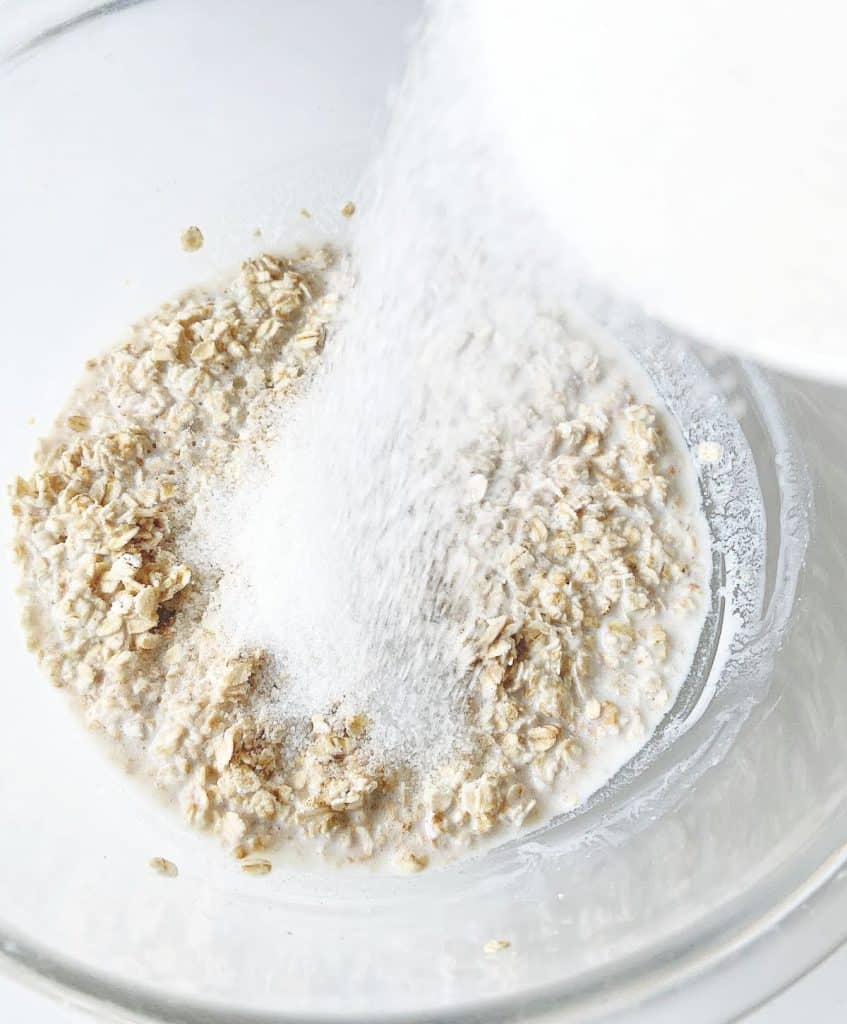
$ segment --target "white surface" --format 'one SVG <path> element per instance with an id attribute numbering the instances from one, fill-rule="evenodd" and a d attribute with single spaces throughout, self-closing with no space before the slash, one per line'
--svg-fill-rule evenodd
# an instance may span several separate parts
<path id="1" fill-rule="evenodd" d="M 759 1010 L 744 1019 L 744 1024 L 795 1024 L 802 1015 L 814 1020 L 814 1024 L 840 1024 L 847 1016 L 847 946 L 826 961 L 808 976 Z M 80 1024 L 91 1021 L 90 1017 L 77 1011 L 57 1004 L 4 977 L 0 977 L 0 1020 L 13 1021 L 17 1024 Z"/>

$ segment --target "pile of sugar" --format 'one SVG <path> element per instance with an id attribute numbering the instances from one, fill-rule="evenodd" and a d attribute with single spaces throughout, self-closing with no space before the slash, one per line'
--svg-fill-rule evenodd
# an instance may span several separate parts
<path id="1" fill-rule="evenodd" d="M 507 467 L 496 466 L 498 445 L 521 449 L 520 433 L 557 385 L 565 391 L 584 350 L 579 331 L 559 323 L 565 266 L 559 242 L 521 195 L 488 108 L 483 84 L 470 73 L 462 52 L 470 37 L 461 6 L 435 7 L 399 96 L 385 150 L 359 201 L 351 262 L 352 282 L 341 280 L 342 311 L 317 376 L 277 429 L 279 440 L 264 464 L 246 468 L 241 486 L 216 493 L 203 522 L 205 556 L 224 573 L 213 600 L 221 632 L 235 645 L 266 650 L 285 682 L 269 695 L 265 711 L 284 722 L 332 712 L 366 715 L 370 748 L 378 758 L 429 768 L 461 743 L 470 675 L 463 644 L 474 599 L 468 588 L 481 569 L 463 557 L 473 522 L 464 512 L 470 487 L 486 488 L 495 468 L 515 488 L 523 482 Z M 475 473 L 472 465 L 490 436 L 498 438 L 489 473 Z"/>

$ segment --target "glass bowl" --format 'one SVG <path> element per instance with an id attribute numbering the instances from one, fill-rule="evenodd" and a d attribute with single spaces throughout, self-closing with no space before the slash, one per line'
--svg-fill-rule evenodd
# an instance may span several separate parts
<path id="1" fill-rule="evenodd" d="M 9 558 L 2 565 L 0 625 L 7 655 L 0 683 L 4 727 L 0 753 L 0 965 L 75 1004 L 128 1020 L 148 1018 L 178 1022 L 584 1020 L 629 1011 L 630 1019 L 710 1021 L 733 1017 L 796 978 L 847 935 L 845 862 L 847 771 L 847 656 L 841 630 L 847 485 L 845 394 L 691 348 L 676 362 L 666 334 L 628 310 L 593 299 L 586 303 L 596 320 L 631 339 L 649 369 L 671 366 L 667 399 L 693 444 L 720 421 L 727 458 L 700 476 L 716 546 L 715 601 L 700 659 L 675 710 L 646 753 L 578 812 L 473 861 L 406 879 L 276 871 L 262 880 L 243 875 L 210 838 L 190 832 L 87 739 L 61 693 L 50 688 L 23 647 Z M 386 96 L 400 75 L 418 5 L 414 0 L 194 2 L 109 3 L 92 10 L 61 0 L 0 3 L 0 262 L 5 324 L 0 342 L 4 481 L 27 468 L 37 434 L 48 426 L 87 357 L 116 340 L 129 322 L 184 286 L 215 276 L 248 254 L 340 234 L 338 209 L 354 192 L 386 122 Z M 207 244 L 190 256 L 179 249 L 179 234 L 189 224 L 201 224 Z M 146 864 L 153 855 L 178 862 L 178 879 L 157 877 Z M 491 957 L 482 948 L 492 938 L 509 939 L 511 948 Z M 741 631 L 733 618 L 741 592 L 749 598 Z"/>

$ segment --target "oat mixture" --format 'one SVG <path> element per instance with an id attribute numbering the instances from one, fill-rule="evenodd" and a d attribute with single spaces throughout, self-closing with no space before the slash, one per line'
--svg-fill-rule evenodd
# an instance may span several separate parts
<path id="1" fill-rule="evenodd" d="M 286 846 L 321 852 L 334 861 L 388 861 L 397 870 L 414 872 L 488 841 L 506 838 L 579 804 L 644 744 L 674 698 L 689 667 L 706 606 L 706 553 L 696 503 L 681 482 L 683 452 L 670 439 L 657 410 L 634 395 L 626 380 L 584 341 L 575 347 L 571 379 L 512 422 L 510 432 L 485 431 L 467 458 L 468 565 L 477 566 L 472 606 L 461 626 L 470 682 L 463 742 L 452 757 L 426 773 L 375 756 L 366 708 L 316 707 L 309 721 L 286 722 L 266 712 L 269 687 L 279 690 L 264 650 L 235 647 L 213 624 L 208 611 L 219 580 L 214 567 L 192 559 L 190 537 L 200 494 L 221 477 L 237 477 L 246 455 L 259 459 L 274 438 L 280 411 L 305 387 L 332 334 L 340 279 L 323 249 L 290 259 L 269 255 L 247 260 L 227 288 L 193 291 L 133 327 L 127 339 L 88 365 L 88 375 L 37 456 L 35 472 L 12 485 L 26 637 L 52 682 L 75 693 L 88 723 L 120 745 L 130 763 L 178 805 L 189 824 L 215 832 L 251 874 L 267 874 L 272 864 L 256 853 Z"/>

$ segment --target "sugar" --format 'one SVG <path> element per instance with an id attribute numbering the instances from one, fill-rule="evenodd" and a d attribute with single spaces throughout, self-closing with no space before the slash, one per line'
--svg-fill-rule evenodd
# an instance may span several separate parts
<path id="1" fill-rule="evenodd" d="M 356 280 L 347 291 L 321 370 L 286 415 L 267 465 L 248 473 L 236 493 L 216 496 L 217 513 L 207 538 L 224 573 L 216 598 L 221 626 L 239 644 L 269 650 L 285 681 L 268 695 L 267 711 L 286 721 L 318 713 L 365 714 L 374 756 L 427 768 L 464 743 L 469 681 L 466 647 L 469 614 L 478 608 L 470 588 L 480 569 L 468 556 L 473 530 L 495 528 L 470 513 L 494 481 L 500 488 L 486 515 L 500 517 L 518 492 L 529 494 L 544 481 L 523 480 L 521 451 L 542 453 L 571 380 L 580 380 L 593 351 L 549 313 L 560 309 L 566 262 L 559 243 L 524 200 L 488 109 L 483 85 L 469 72 L 461 50 L 468 39 L 460 7 L 435 7 L 397 100 L 385 149 L 358 201 L 351 264 Z"/>

